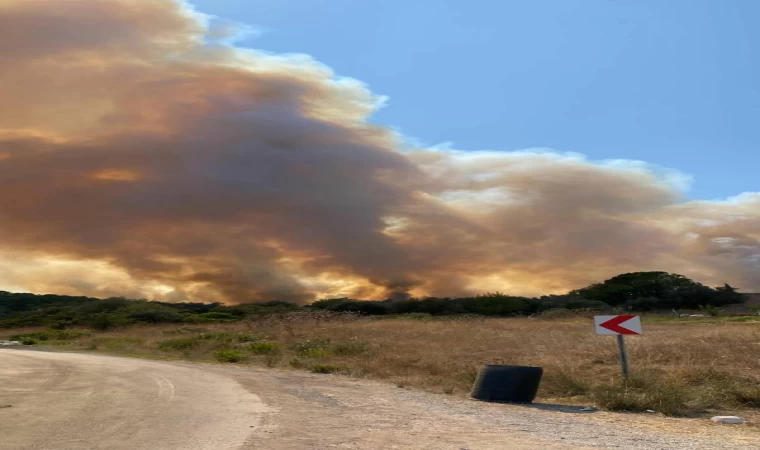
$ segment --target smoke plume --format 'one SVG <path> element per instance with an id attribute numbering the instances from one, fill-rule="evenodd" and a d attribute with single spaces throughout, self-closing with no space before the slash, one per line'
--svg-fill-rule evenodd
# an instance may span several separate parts
<path id="1" fill-rule="evenodd" d="M 548 151 L 472 152 L 410 146 L 402 137 L 367 120 L 383 101 L 355 80 L 336 77 L 330 69 L 304 56 L 276 55 L 233 46 L 230 25 L 220 24 L 176 0 L 0 0 L 0 268 L 0 289 L 96 295 L 134 295 L 166 300 L 249 301 L 279 299 L 306 301 L 331 294 L 375 298 L 399 293 L 449 295 L 498 290 L 524 295 L 562 291 L 629 270 L 662 270 L 679 272 L 710 284 L 728 282 L 747 289 L 760 289 L 760 193 L 746 193 L 725 201 L 703 202 L 683 200 L 684 175 L 633 161 L 590 162 L 581 156 Z"/>

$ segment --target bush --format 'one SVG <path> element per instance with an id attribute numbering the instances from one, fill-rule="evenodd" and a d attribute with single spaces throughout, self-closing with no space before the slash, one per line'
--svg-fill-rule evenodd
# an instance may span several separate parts
<path id="1" fill-rule="evenodd" d="M 335 299 L 326 299 L 317 301 L 309 305 L 313 308 L 336 312 L 347 312 L 356 313 L 364 315 L 383 315 L 389 313 L 389 305 L 384 302 L 355 300 L 346 298 L 337 298 Z"/>
<path id="2" fill-rule="evenodd" d="M 170 307 L 157 303 L 140 301 L 130 305 L 126 309 L 128 318 L 138 322 L 157 323 L 176 322 L 181 322 L 183 318 L 182 314 Z"/>
<path id="3" fill-rule="evenodd" d="M 241 316 L 232 313 L 226 312 L 207 312 L 209 313 L 204 313 L 194 316 L 202 321 L 215 322 L 226 322 L 240 320 Z"/>
<path id="4" fill-rule="evenodd" d="M 90 331 L 73 329 L 71 330 L 56 330 L 51 332 L 51 338 L 54 340 L 72 340 L 77 339 L 81 337 L 85 337 L 90 335 Z"/>
<path id="5" fill-rule="evenodd" d="M 162 334 L 168 335 L 189 334 L 191 333 L 196 334 L 201 334 L 207 332 L 207 329 L 202 327 L 198 327 L 183 325 L 174 329 L 170 329 L 162 331 Z"/>
<path id="6" fill-rule="evenodd" d="M 321 364 L 310 365 L 309 369 L 312 373 L 327 374 L 346 372 L 348 368 L 341 366 Z"/>
<path id="7" fill-rule="evenodd" d="M 143 343 L 143 339 L 130 337 L 102 337 L 93 339 L 91 343 L 97 348 L 102 344 L 106 350 L 113 351 L 121 351 L 131 347 L 138 346 Z"/>
<path id="8" fill-rule="evenodd" d="M 100 313 L 93 316 L 89 323 L 91 327 L 97 330 L 104 331 L 110 330 L 116 328 L 120 326 L 128 325 L 129 321 L 122 317 L 117 316 L 112 314 L 104 313 Z"/>
<path id="9" fill-rule="evenodd" d="M 241 343 L 254 342 L 260 340 L 260 336 L 245 333 L 225 332 L 217 332 L 213 333 L 203 333 L 197 337 L 200 339 L 207 341 L 214 341 L 218 343 L 229 345 Z"/>
<path id="10" fill-rule="evenodd" d="M 294 347 L 294 350 L 301 356 L 313 358 L 325 358 L 331 356 L 332 352 L 330 349 L 330 342 L 327 340 L 315 339 L 317 340 L 309 340 L 297 343 Z"/>
<path id="11" fill-rule="evenodd" d="M 32 332 L 21 334 L 12 335 L 9 339 L 14 340 L 22 341 L 25 339 L 30 339 L 36 341 L 47 341 L 51 335 L 49 333 L 44 331 L 39 332 Z"/>
<path id="12" fill-rule="evenodd" d="M 722 311 L 716 307 L 711 305 L 700 305 L 699 309 L 700 311 L 708 316 L 713 317 L 718 317 L 722 315 Z"/>
<path id="13" fill-rule="evenodd" d="M 496 292 L 483 294 L 473 298 L 460 299 L 463 305 L 464 312 L 468 313 L 495 316 L 507 316 L 532 313 L 538 306 L 534 300 L 528 298 L 511 296 Z"/>
<path id="14" fill-rule="evenodd" d="M 539 316 L 544 319 L 564 319 L 568 318 L 575 317 L 575 313 L 571 310 L 564 308 L 553 308 L 542 311 Z"/>
<path id="15" fill-rule="evenodd" d="M 134 301 L 121 297 L 112 297 L 107 299 L 91 301 L 81 305 L 75 309 L 75 313 L 81 315 L 90 315 L 100 313 L 111 313 L 126 307 Z"/>
<path id="16" fill-rule="evenodd" d="M 246 360 L 246 354 L 242 351 L 231 349 L 222 349 L 217 351 L 214 355 L 216 360 L 220 362 L 235 363 L 242 362 Z"/>
<path id="17" fill-rule="evenodd" d="M 272 354 L 280 352 L 279 348 L 277 344 L 272 342 L 254 342 L 249 345 L 249 350 L 253 353 L 259 355 L 265 355 Z"/>
<path id="18" fill-rule="evenodd" d="M 180 351 L 189 350 L 195 348 L 199 345 L 199 341 L 198 337 L 186 337 L 182 338 L 177 338 L 162 340 L 157 342 L 159 349 L 166 351 Z"/>
<path id="19" fill-rule="evenodd" d="M 348 341 L 350 342 L 339 343 L 334 345 L 332 349 L 335 355 L 342 356 L 357 356 L 362 355 L 368 353 L 369 347 L 366 343 L 355 341 Z"/>
<path id="20" fill-rule="evenodd" d="M 66 329 L 70 324 L 71 326 L 71 322 L 61 320 L 63 321 L 55 321 L 50 324 L 50 328 L 56 330 L 62 330 Z"/>
<path id="21" fill-rule="evenodd" d="M 670 416 L 684 415 L 692 409 L 687 403 L 687 393 L 683 387 L 661 381 L 637 380 L 633 379 L 620 385 L 603 385 L 592 388 L 591 395 L 594 401 L 599 407 L 612 411 L 619 411 L 642 412 L 651 410 Z"/>
<path id="22" fill-rule="evenodd" d="M 570 397 L 588 394 L 589 388 L 589 379 L 579 374 L 572 373 L 568 370 L 563 368 L 558 368 L 554 370 L 547 370 L 541 385 L 541 392 L 552 396 L 563 397 Z"/>
<path id="23" fill-rule="evenodd" d="M 406 319 L 417 320 L 428 320 L 432 318 L 433 317 L 431 314 L 427 313 L 408 313 L 401 316 Z"/>
<path id="24" fill-rule="evenodd" d="M 279 352 L 275 352 L 267 354 L 266 353 L 264 360 L 267 367 L 275 367 L 282 359 L 282 353 L 278 351 Z"/>
<path id="25" fill-rule="evenodd" d="M 36 341 L 61 340 L 72 340 L 89 335 L 90 333 L 84 330 L 45 330 L 47 331 L 30 332 L 11 336 L 11 340 L 17 340 L 21 341 L 27 337 Z"/>
<path id="26" fill-rule="evenodd" d="M 726 393 L 737 406 L 751 408 L 760 408 L 760 387 L 756 386 L 734 386 Z"/>

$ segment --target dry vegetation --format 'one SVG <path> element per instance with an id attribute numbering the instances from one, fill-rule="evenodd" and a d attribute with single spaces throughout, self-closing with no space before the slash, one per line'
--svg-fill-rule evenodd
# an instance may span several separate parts
<path id="1" fill-rule="evenodd" d="M 509 318 L 505 319 L 471 318 L 432 319 L 427 317 L 389 318 L 365 318 L 343 314 L 313 313 L 293 313 L 233 324 L 191 325 L 164 325 L 79 335 L 52 331 L 45 342 L 36 337 L 36 343 L 67 349 L 97 351 L 123 355 L 253 364 L 387 380 L 398 385 L 463 396 L 468 393 L 480 365 L 489 363 L 544 366 L 545 374 L 539 394 L 540 401 L 574 403 L 592 401 L 601 408 L 638 411 L 650 409 L 666 414 L 693 414 L 713 410 L 760 408 L 760 328 L 754 318 L 746 317 L 747 323 L 729 321 L 724 318 L 682 319 L 645 318 L 645 336 L 628 338 L 633 378 L 625 384 L 620 380 L 614 338 L 594 335 L 588 317 L 570 317 L 550 319 Z"/>

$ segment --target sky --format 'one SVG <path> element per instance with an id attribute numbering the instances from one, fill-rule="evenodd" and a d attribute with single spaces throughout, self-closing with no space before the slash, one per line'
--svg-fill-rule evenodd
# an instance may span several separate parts
<path id="1" fill-rule="evenodd" d="M 760 14 L 760 2 L 749 0 L 634 0 L 528 0 L 394 0 L 372 1 L 340 0 L 193 0 L 199 10 L 259 27 L 261 33 L 244 44 L 280 53 L 306 53 L 333 68 L 340 75 L 361 79 L 375 92 L 389 97 L 388 105 L 372 118 L 431 145 L 448 142 L 464 150 L 544 148 L 581 153 L 592 159 L 635 159 L 679 170 L 694 177 L 688 196 L 703 199 L 722 198 L 758 189 L 757 168 L 760 163 L 760 82 L 760 65 L 757 61 L 760 30 L 753 22 Z"/>
<path id="2" fill-rule="evenodd" d="M 729 283 L 747 292 L 760 291 L 760 193 L 752 177 L 757 131 L 749 125 L 760 102 L 753 81 L 758 78 L 749 50 L 758 39 L 744 22 L 755 15 L 755 2 L 534 1 L 516 2 L 441 2 L 271 1 L 196 1 L 195 8 L 180 0 L 0 0 L 0 291 L 138 297 L 171 301 L 308 301 L 331 297 L 378 299 L 412 296 L 456 296 L 498 291 L 519 295 L 563 293 L 631 271 L 675 272 L 714 287 Z"/>

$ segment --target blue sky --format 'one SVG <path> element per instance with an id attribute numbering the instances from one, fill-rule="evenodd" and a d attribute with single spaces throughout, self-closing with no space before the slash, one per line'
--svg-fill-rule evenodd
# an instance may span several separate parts
<path id="1" fill-rule="evenodd" d="M 243 44 L 275 52 L 308 53 L 340 74 L 366 81 L 374 92 L 391 97 L 389 105 L 374 117 L 375 122 L 386 124 L 426 143 L 452 142 L 455 148 L 467 150 L 514 150 L 537 147 L 587 154 L 590 159 L 636 159 L 680 170 L 695 177 L 689 197 L 709 200 L 759 190 L 760 110 L 760 28 L 755 25 L 760 13 L 760 0 L 324 0 L 190 0 L 200 11 L 261 27 L 267 31 Z"/>

